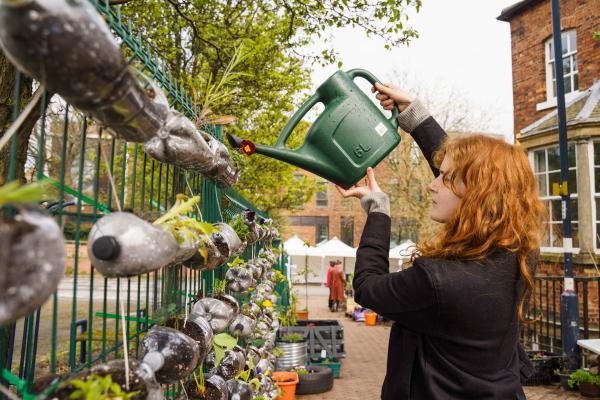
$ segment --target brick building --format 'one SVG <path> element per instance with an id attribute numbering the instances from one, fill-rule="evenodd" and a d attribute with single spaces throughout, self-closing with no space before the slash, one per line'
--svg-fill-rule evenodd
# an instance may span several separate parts
<path id="1" fill-rule="evenodd" d="M 519 142 L 528 153 L 538 184 L 541 197 L 548 209 L 548 218 L 541 250 L 541 265 L 538 269 L 538 275 L 563 276 L 561 197 L 553 195 L 553 184 L 560 182 L 560 158 L 559 154 L 554 63 L 550 0 L 522 0 L 503 10 L 497 20 L 509 22 L 511 35 L 515 140 Z M 560 4 L 564 77 L 569 153 L 569 189 L 571 193 L 573 222 L 573 258 L 575 275 L 580 277 L 586 275 L 600 276 L 597 266 L 600 254 L 600 41 L 594 39 L 594 32 L 600 31 L 600 0 L 561 0 Z M 598 284 L 596 279 L 576 278 L 581 305 L 585 303 L 589 314 L 588 323 L 595 326 L 587 327 L 584 335 L 598 336 Z M 538 281 L 540 298 L 548 296 L 552 304 L 560 300 L 562 280 L 546 281 Z M 542 307 L 546 321 L 557 317 L 558 313 Z"/>
<path id="2" fill-rule="evenodd" d="M 572 193 L 575 260 L 577 264 L 590 265 L 589 254 L 600 253 L 600 240 L 595 239 L 600 232 L 595 221 L 600 217 L 595 210 L 600 204 L 600 86 L 600 41 L 592 39 L 594 32 L 600 30 L 600 0 L 564 0 L 560 1 L 564 75 L 567 110 L 569 153 L 569 186 Z M 553 54 L 550 0 L 523 0 L 503 10 L 498 20 L 510 22 L 512 49 L 515 137 L 528 152 L 536 175 L 541 196 L 549 210 L 548 231 L 541 249 L 549 261 L 559 261 L 562 251 L 560 197 L 552 195 L 552 185 L 560 180 L 560 171 Z"/>

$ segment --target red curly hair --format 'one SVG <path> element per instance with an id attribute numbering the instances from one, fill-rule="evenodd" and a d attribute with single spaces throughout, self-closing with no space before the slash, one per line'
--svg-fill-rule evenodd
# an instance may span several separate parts
<path id="1" fill-rule="evenodd" d="M 497 249 L 503 249 L 517 254 L 520 272 L 525 282 L 525 287 L 519 301 L 519 319 L 526 322 L 523 307 L 528 294 L 534 290 L 533 274 L 535 267 L 528 258 L 536 256 L 539 251 L 542 223 L 546 210 L 539 198 L 536 182 L 528 159 L 524 151 L 517 145 L 511 145 L 502 140 L 483 135 L 465 135 L 447 139 L 434 157 L 434 162 L 438 167 L 446 156 L 453 161 L 453 169 L 445 174 L 445 184 L 457 194 L 457 183 L 459 179 L 465 184 L 466 191 L 458 208 L 441 229 L 440 234 L 436 240 L 419 244 L 417 249 L 420 256 L 456 259 L 482 259 Z"/>

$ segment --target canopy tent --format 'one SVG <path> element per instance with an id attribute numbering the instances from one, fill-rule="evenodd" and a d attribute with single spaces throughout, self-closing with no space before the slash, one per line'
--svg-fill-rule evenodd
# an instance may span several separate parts
<path id="1" fill-rule="evenodd" d="M 415 243 L 410 240 L 406 240 L 399 245 L 389 250 L 389 256 L 390 260 L 394 259 L 398 259 L 398 270 L 402 270 L 404 262 L 410 260 L 415 249 Z M 390 261 L 390 267 L 392 264 Z"/>
<path id="2" fill-rule="evenodd" d="M 283 243 L 283 246 L 286 253 L 291 256 L 302 255 L 306 255 L 307 249 L 308 248 L 305 244 L 305 242 L 296 235 L 295 235 Z"/>
<path id="3" fill-rule="evenodd" d="M 410 258 L 415 248 L 415 243 L 410 240 L 406 240 L 389 251 L 389 258 L 399 258 L 406 259 Z"/>

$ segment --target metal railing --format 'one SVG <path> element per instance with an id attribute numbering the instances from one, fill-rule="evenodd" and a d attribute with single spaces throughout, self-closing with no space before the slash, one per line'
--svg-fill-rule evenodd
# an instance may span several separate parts
<path id="1" fill-rule="evenodd" d="M 178 193 L 201 196 L 201 209 L 192 215 L 207 222 L 227 221 L 246 208 L 252 208 L 259 216 L 268 217 L 232 189 L 222 189 L 198 174 L 152 160 L 142 151 L 141 145 L 120 140 L 103 133 L 102 129 L 57 96 L 50 103 L 46 92 L 43 96 L 40 118 L 31 135 L 25 168 L 29 180 L 45 180 L 49 182 L 54 204 L 50 208 L 68 240 L 67 272 L 53 296 L 33 313 L 8 326 L 0 328 L 0 385 L 8 386 L 6 377 L 10 374 L 30 384 L 55 376 L 69 376 L 96 363 L 122 356 L 124 348 L 120 323 L 120 301 L 124 305 L 129 355 L 137 357 L 141 338 L 150 325 L 153 312 L 164 305 L 175 303 L 181 308 L 201 291 L 208 294 L 212 291 L 214 279 L 224 277 L 222 269 L 201 272 L 178 265 L 170 265 L 156 271 L 129 278 L 103 278 L 87 260 L 85 238 L 90 227 L 99 217 L 120 207 L 144 216 L 159 215 L 172 205 Z M 130 56 L 129 63 L 158 82 L 168 95 L 172 106 L 192 119 L 196 116 L 192 99 L 163 67 L 158 57 L 140 37 L 134 35 L 131 25 L 123 23 L 118 7 L 110 7 L 107 1 L 90 0 L 105 17 L 111 29 L 121 38 L 125 53 Z M 15 179 L 16 157 L 16 135 L 11 144 L 9 181 Z M 220 140 L 222 135 L 220 126 L 206 125 L 201 128 Z M 248 247 L 241 256 L 247 260 L 260 251 L 260 244 Z M 14 99 L 20 99 L 22 75 L 17 72 Z M 177 388 L 168 384 L 165 388 L 166 398 L 177 398 Z M 287 305 L 288 297 L 285 284 L 276 287 L 281 294 L 281 303 Z M 285 273 L 285 255 L 281 256 L 279 264 L 274 267 Z M 14 101 L 13 121 L 20 114 L 19 101 Z"/>
<path id="2" fill-rule="evenodd" d="M 562 354 L 560 307 L 561 293 L 563 289 L 563 277 L 557 276 L 536 276 L 536 282 L 535 305 L 529 309 L 528 317 L 537 321 L 522 326 L 521 333 L 521 339 L 526 348 L 537 350 L 543 350 Z M 580 276 L 575 278 L 575 287 L 579 300 L 579 339 L 600 338 L 600 312 L 598 308 L 600 296 L 600 277 L 592 277 Z"/>

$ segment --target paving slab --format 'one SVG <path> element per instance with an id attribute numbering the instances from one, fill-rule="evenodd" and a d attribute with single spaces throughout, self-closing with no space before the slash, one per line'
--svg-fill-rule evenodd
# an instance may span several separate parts
<path id="1" fill-rule="evenodd" d="M 385 376 L 388 344 L 390 327 L 385 325 L 368 326 L 361 322 L 356 322 L 345 316 L 343 311 L 332 313 L 327 307 L 327 289 L 322 287 L 309 286 L 308 290 L 309 298 L 309 319 L 337 319 L 344 327 L 344 343 L 346 355 L 341 364 L 341 378 L 335 379 L 333 389 L 325 393 L 310 395 L 297 395 L 296 400 L 375 400 L 380 398 L 380 390 Z M 574 392 L 565 392 L 558 386 L 535 386 L 524 388 L 528 400 L 548 400 L 561 399 L 572 400 L 585 398 Z M 300 308 L 304 307 L 304 287 L 295 286 L 299 293 Z"/>

